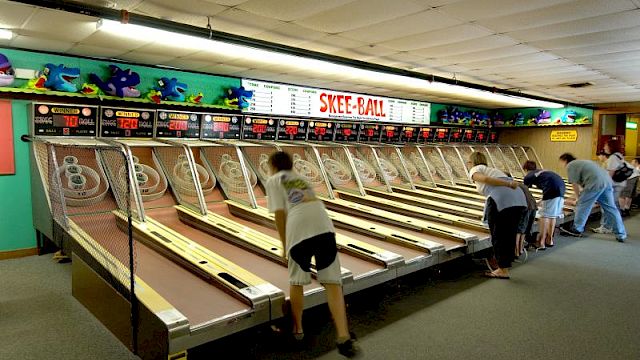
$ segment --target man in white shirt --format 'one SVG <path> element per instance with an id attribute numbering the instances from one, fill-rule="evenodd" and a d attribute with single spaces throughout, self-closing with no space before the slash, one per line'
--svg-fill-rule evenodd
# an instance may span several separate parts
<path id="1" fill-rule="evenodd" d="M 286 152 L 278 151 L 271 155 L 269 161 L 274 174 L 266 183 L 269 211 L 275 213 L 275 223 L 288 260 L 290 291 L 290 299 L 293 322 L 293 335 L 298 340 L 302 340 L 304 335 L 302 324 L 303 302 L 303 286 L 311 283 L 312 256 L 315 260 L 315 268 L 317 272 L 317 279 L 326 289 L 329 307 L 332 314 L 337 332 L 337 346 L 340 353 L 347 357 L 355 357 L 359 351 L 354 334 L 349 333 L 341 281 L 341 268 L 338 256 L 333 223 L 329 218 L 323 203 L 316 196 L 311 186 L 306 179 L 292 171 L 293 163 L 291 158 Z"/>

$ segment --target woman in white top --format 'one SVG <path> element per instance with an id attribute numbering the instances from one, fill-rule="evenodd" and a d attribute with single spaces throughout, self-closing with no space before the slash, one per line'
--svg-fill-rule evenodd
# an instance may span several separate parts
<path id="1" fill-rule="evenodd" d="M 485 216 L 490 229 L 495 259 L 497 263 L 497 268 L 485 274 L 486 277 L 505 279 L 509 278 L 509 269 L 515 256 L 516 240 L 519 223 L 527 205 L 525 195 L 516 182 L 501 171 L 487 166 L 487 160 L 484 154 L 475 152 L 470 155 L 469 162 L 472 167 L 469 172 L 469 176 L 476 185 L 477 191 L 487 197 L 485 208 Z"/>

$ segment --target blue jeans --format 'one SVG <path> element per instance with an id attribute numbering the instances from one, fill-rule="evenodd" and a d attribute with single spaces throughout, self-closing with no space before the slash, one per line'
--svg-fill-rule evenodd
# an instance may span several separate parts
<path id="1" fill-rule="evenodd" d="M 613 189 L 611 185 L 607 185 L 606 187 L 597 189 L 584 190 L 580 195 L 575 210 L 574 227 L 578 232 L 583 232 L 590 213 L 596 201 L 600 204 L 601 209 L 603 213 L 604 223 L 612 228 L 613 232 L 618 239 L 626 239 L 627 236 L 621 216 L 615 202 Z"/>

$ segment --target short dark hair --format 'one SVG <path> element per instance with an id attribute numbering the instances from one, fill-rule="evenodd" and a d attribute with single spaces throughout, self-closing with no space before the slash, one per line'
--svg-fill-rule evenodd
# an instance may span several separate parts
<path id="1" fill-rule="evenodd" d="M 640 163 L 640 157 L 637 157 L 632 160 L 634 160 L 639 163 Z"/>
<path id="2" fill-rule="evenodd" d="M 536 170 L 537 169 L 537 165 L 535 161 L 529 160 L 527 160 L 523 165 L 523 170 L 530 171 Z"/>
<path id="3" fill-rule="evenodd" d="M 606 141 L 606 143 L 609 147 L 611 154 L 612 154 L 623 151 L 622 150 L 622 145 L 620 141 L 621 140 L 614 139 L 610 139 Z"/>
<path id="4" fill-rule="evenodd" d="M 596 155 L 599 156 L 608 156 L 604 150 L 601 150 L 597 152 Z"/>
<path id="5" fill-rule="evenodd" d="M 565 153 L 561 155 L 559 159 L 566 162 L 567 163 L 569 163 L 575 160 L 576 160 L 576 158 L 573 154 L 569 153 Z"/>
<path id="6" fill-rule="evenodd" d="M 292 169 L 293 164 L 291 156 L 287 153 L 283 151 L 276 151 L 270 155 L 269 160 L 270 165 L 278 171 L 288 170 Z"/>
<path id="7" fill-rule="evenodd" d="M 483 153 L 479 152 L 472 152 L 474 153 L 470 154 L 469 159 L 471 162 L 473 166 L 482 165 L 488 166 L 487 165 L 487 161 L 486 157 Z"/>

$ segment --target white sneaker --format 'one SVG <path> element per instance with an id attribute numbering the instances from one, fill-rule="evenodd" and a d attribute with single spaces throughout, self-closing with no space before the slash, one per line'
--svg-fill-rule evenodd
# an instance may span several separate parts
<path id="1" fill-rule="evenodd" d="M 605 234 L 611 234 L 612 232 L 612 230 L 607 228 L 603 225 L 599 226 L 601 227 L 593 228 L 590 230 L 594 232 L 594 233 Z"/>

